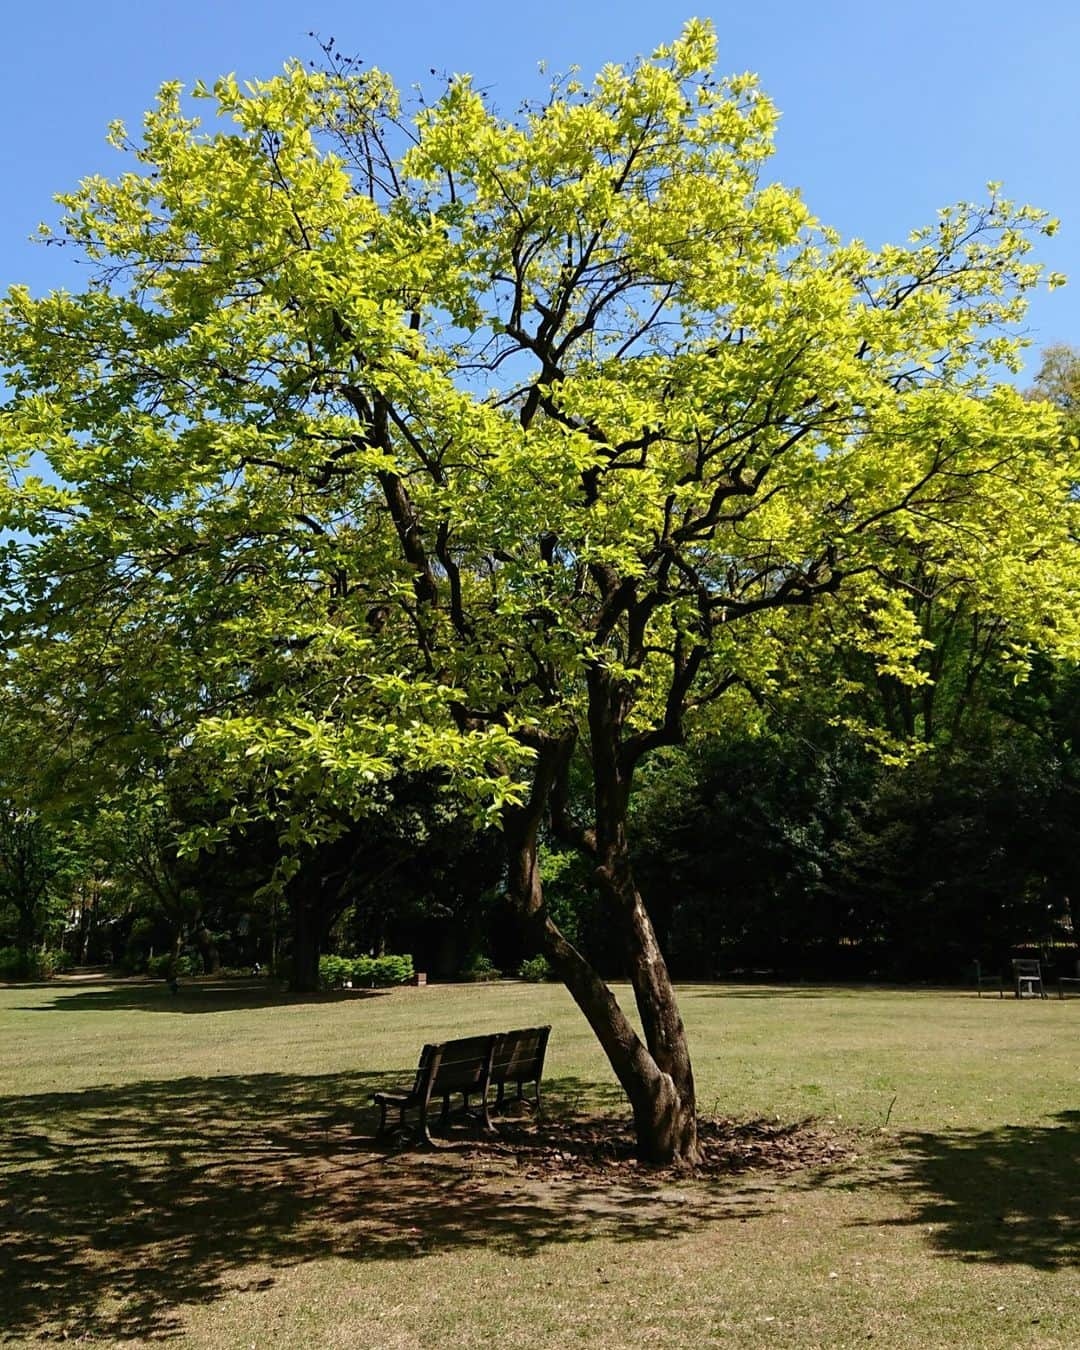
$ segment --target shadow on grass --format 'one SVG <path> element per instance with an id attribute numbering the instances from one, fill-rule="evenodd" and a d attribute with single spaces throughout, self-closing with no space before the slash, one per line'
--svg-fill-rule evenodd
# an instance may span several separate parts
<path id="1" fill-rule="evenodd" d="M 726 985 L 712 989 L 701 989 L 695 988 L 692 992 L 691 997 L 730 999 L 811 999 L 830 998 L 852 994 L 852 989 L 829 986 L 816 986 L 810 987 L 771 984 L 742 987 Z"/>
<path id="2" fill-rule="evenodd" d="M 1043 1271 L 1074 1267 L 1080 1258 L 1080 1111 L 1067 1111 L 1054 1116 L 1055 1124 L 1036 1126 L 1003 1126 L 991 1130 L 908 1135 L 903 1139 L 904 1153 L 900 1161 L 900 1187 L 909 1204 L 908 1214 L 894 1224 L 915 1225 L 928 1230 L 928 1241 L 941 1253 L 967 1261 L 1029 1266 Z"/>
<path id="3" fill-rule="evenodd" d="M 0 1337 L 111 1337 L 141 1343 L 183 1335 L 182 1309 L 273 1282 L 273 1270 L 329 1256 L 360 1263 L 482 1247 L 528 1256 L 546 1246 L 605 1237 L 626 1240 L 680 1235 L 713 1218 L 754 1215 L 753 1194 L 725 1187 L 690 1203 L 667 1180 L 633 1181 L 605 1188 L 568 1174 L 556 1182 L 530 1182 L 512 1158 L 470 1160 L 467 1145 L 434 1154 L 393 1151 L 374 1144 L 370 1092 L 400 1080 L 384 1072 L 314 1076 L 275 1074 L 183 1079 L 0 1099 Z M 566 1078 L 544 1085 L 555 1113 L 576 1100 L 602 1106 L 592 1085 Z"/>
<path id="4" fill-rule="evenodd" d="M 55 996 L 49 1001 L 12 1007 L 12 1011 L 77 1013 L 118 1010 L 190 1014 L 250 1010 L 299 1004 L 343 1002 L 357 999 L 384 996 L 386 989 L 361 989 L 308 993 L 287 992 L 263 978 L 231 978 L 218 980 L 206 979 L 181 983 L 175 995 L 163 981 L 130 980 L 91 985 L 53 982 L 35 989 L 46 988 Z"/>
<path id="5" fill-rule="evenodd" d="M 687 988 L 683 997 L 727 999 L 834 999 L 838 998 L 857 999 L 868 993 L 899 993 L 956 992 L 949 986 L 901 985 L 884 982 L 797 984 L 773 983 L 764 980 L 744 985 L 720 981 L 713 987 L 694 985 Z"/>

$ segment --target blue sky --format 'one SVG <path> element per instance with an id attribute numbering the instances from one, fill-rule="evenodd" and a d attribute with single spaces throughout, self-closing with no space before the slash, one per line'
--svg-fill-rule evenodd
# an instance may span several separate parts
<path id="1" fill-rule="evenodd" d="M 77 283 L 62 255 L 26 241 L 38 221 L 52 216 L 51 196 L 91 172 L 117 172 L 123 161 L 104 145 L 104 129 L 117 116 L 134 127 L 161 81 L 207 79 L 230 70 L 246 79 L 271 75 L 289 55 L 314 56 L 311 28 L 392 74 L 402 86 L 429 79 L 429 69 L 473 73 L 503 111 L 544 88 L 536 63 L 543 57 L 552 71 L 577 62 L 587 75 L 608 60 L 626 60 L 673 36 L 690 13 L 712 16 L 720 36 L 721 65 L 728 71 L 755 70 L 783 113 L 773 173 L 802 188 L 811 210 L 846 236 L 857 235 L 873 245 L 904 236 L 951 201 L 982 196 L 987 179 L 1001 179 L 1010 197 L 1041 205 L 1063 219 L 1060 234 L 1040 247 L 1040 259 L 1075 278 L 1069 288 L 1036 297 L 1028 324 L 1037 347 L 1058 339 L 1080 344 L 1080 116 L 1075 63 L 1080 47 L 1080 0 L 1030 0 L 1025 6 L 998 0 L 921 0 L 884 4 L 869 0 L 765 0 L 674 5 L 648 0 L 550 0 L 546 3 L 371 3 L 367 0 L 106 0 L 9 1 L 0 28 L 0 285 L 23 281 L 36 290 Z"/>

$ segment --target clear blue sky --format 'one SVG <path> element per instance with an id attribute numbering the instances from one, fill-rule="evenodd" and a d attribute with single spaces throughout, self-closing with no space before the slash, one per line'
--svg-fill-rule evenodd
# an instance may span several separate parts
<path id="1" fill-rule="evenodd" d="M 102 142 L 107 121 L 122 116 L 133 128 L 162 80 L 208 78 L 233 70 L 241 78 L 266 77 L 291 55 L 313 56 L 310 28 L 393 74 L 401 86 L 428 78 L 429 69 L 473 72 L 504 111 L 543 89 L 536 62 L 543 57 L 553 71 L 577 62 L 587 75 L 608 60 L 626 60 L 673 36 L 689 14 L 711 15 L 720 35 L 721 66 L 730 71 L 755 70 L 783 113 L 774 174 L 802 188 L 812 211 L 846 235 L 858 235 L 874 245 L 900 239 L 950 201 L 980 196 L 988 179 L 1002 179 L 1010 196 L 1045 207 L 1062 218 L 1062 232 L 1039 249 L 1042 260 L 1074 278 L 1069 288 L 1036 298 L 1029 325 L 1038 346 L 1059 339 L 1080 344 L 1080 112 L 1076 65 L 1080 49 L 1080 0 L 948 0 L 883 3 L 879 0 L 685 0 L 684 7 L 651 0 L 549 0 L 545 3 L 435 3 L 431 0 L 141 0 L 9 0 L 4 11 L 0 82 L 0 286 L 21 280 L 36 290 L 74 282 L 62 255 L 26 242 L 37 221 L 51 217 L 51 196 L 91 172 L 116 172 L 122 161 Z"/>

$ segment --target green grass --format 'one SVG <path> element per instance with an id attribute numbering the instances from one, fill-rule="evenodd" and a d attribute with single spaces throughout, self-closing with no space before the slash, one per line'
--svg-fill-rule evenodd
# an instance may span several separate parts
<path id="1" fill-rule="evenodd" d="M 199 1347 L 634 1346 L 1062 1346 L 1080 1345 L 1080 1002 L 979 999 L 965 992 L 693 985 L 682 992 L 703 1111 L 792 1121 L 811 1115 L 855 1136 L 856 1160 L 820 1173 L 740 1173 L 719 1181 L 635 1172 L 607 1181 L 581 1175 L 529 1176 L 510 1154 L 381 1152 L 371 1148 L 370 1092 L 409 1074 L 423 1039 L 552 1021 L 546 1090 L 553 1112 L 621 1112 L 620 1096 L 591 1034 L 561 988 L 520 984 L 419 989 L 309 1001 L 278 1000 L 257 989 L 193 986 L 174 999 L 160 985 L 63 983 L 0 988 L 0 1339 L 13 1343 L 85 1337 L 97 1346 L 162 1342 Z"/>

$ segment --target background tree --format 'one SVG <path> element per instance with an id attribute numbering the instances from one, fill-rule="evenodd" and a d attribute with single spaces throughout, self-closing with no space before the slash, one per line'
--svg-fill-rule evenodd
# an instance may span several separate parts
<path id="1" fill-rule="evenodd" d="M 1056 343 L 1043 352 L 1041 364 L 1030 393 L 1031 398 L 1050 401 L 1060 410 L 1065 420 L 1066 432 L 1074 434 L 1080 423 L 1080 351 L 1068 344 Z"/>
<path id="2" fill-rule="evenodd" d="M 901 248 L 841 244 L 788 188 L 761 182 L 777 114 L 751 77 L 717 78 L 712 29 L 694 21 L 675 43 L 630 67 L 606 66 L 591 86 L 557 81 L 546 103 L 505 121 L 463 77 L 409 123 L 386 77 L 342 63 L 241 88 L 230 78 L 194 92 L 232 125 L 209 135 L 167 85 L 137 144 L 113 129 L 136 169 L 113 182 L 93 178 L 67 198 L 61 236 L 101 268 L 83 295 L 8 295 L 0 338 L 11 393 L 0 428 L 6 455 L 27 467 L 7 496 L 6 523 L 33 532 L 7 554 L 16 600 L 5 623 L 21 669 L 42 677 L 91 725 L 113 718 L 117 690 L 146 711 L 129 734 L 162 736 L 225 797 L 288 809 L 280 837 L 294 857 L 362 816 L 382 782 L 431 771 L 505 835 L 510 900 L 590 1021 L 632 1105 L 642 1156 L 659 1161 L 698 1156 L 692 1064 L 670 977 L 633 871 L 626 823 L 635 770 L 653 751 L 751 708 L 796 647 L 804 661 L 830 641 L 804 618 L 818 604 L 881 671 L 905 677 L 923 645 L 896 583 L 920 561 L 980 613 L 993 607 L 1017 640 L 1074 641 L 1073 468 L 1052 411 L 992 382 L 994 363 L 1017 361 L 1008 330 L 1038 277 L 1029 237 L 1054 223 L 1001 197 L 948 210 Z M 537 850 L 543 821 L 587 859 L 632 981 L 641 1033 L 546 907 Z M 569 811 L 572 763 L 583 753 L 592 788 L 585 818 Z M 44 455 L 59 483 L 28 474 Z"/>
<path id="3" fill-rule="evenodd" d="M 61 858 L 56 842 L 39 815 L 28 809 L 5 802 L 0 808 L 0 916 L 20 953 L 28 958 L 33 948 L 45 938 L 47 925 L 58 918 L 54 886 L 61 869 Z"/>

